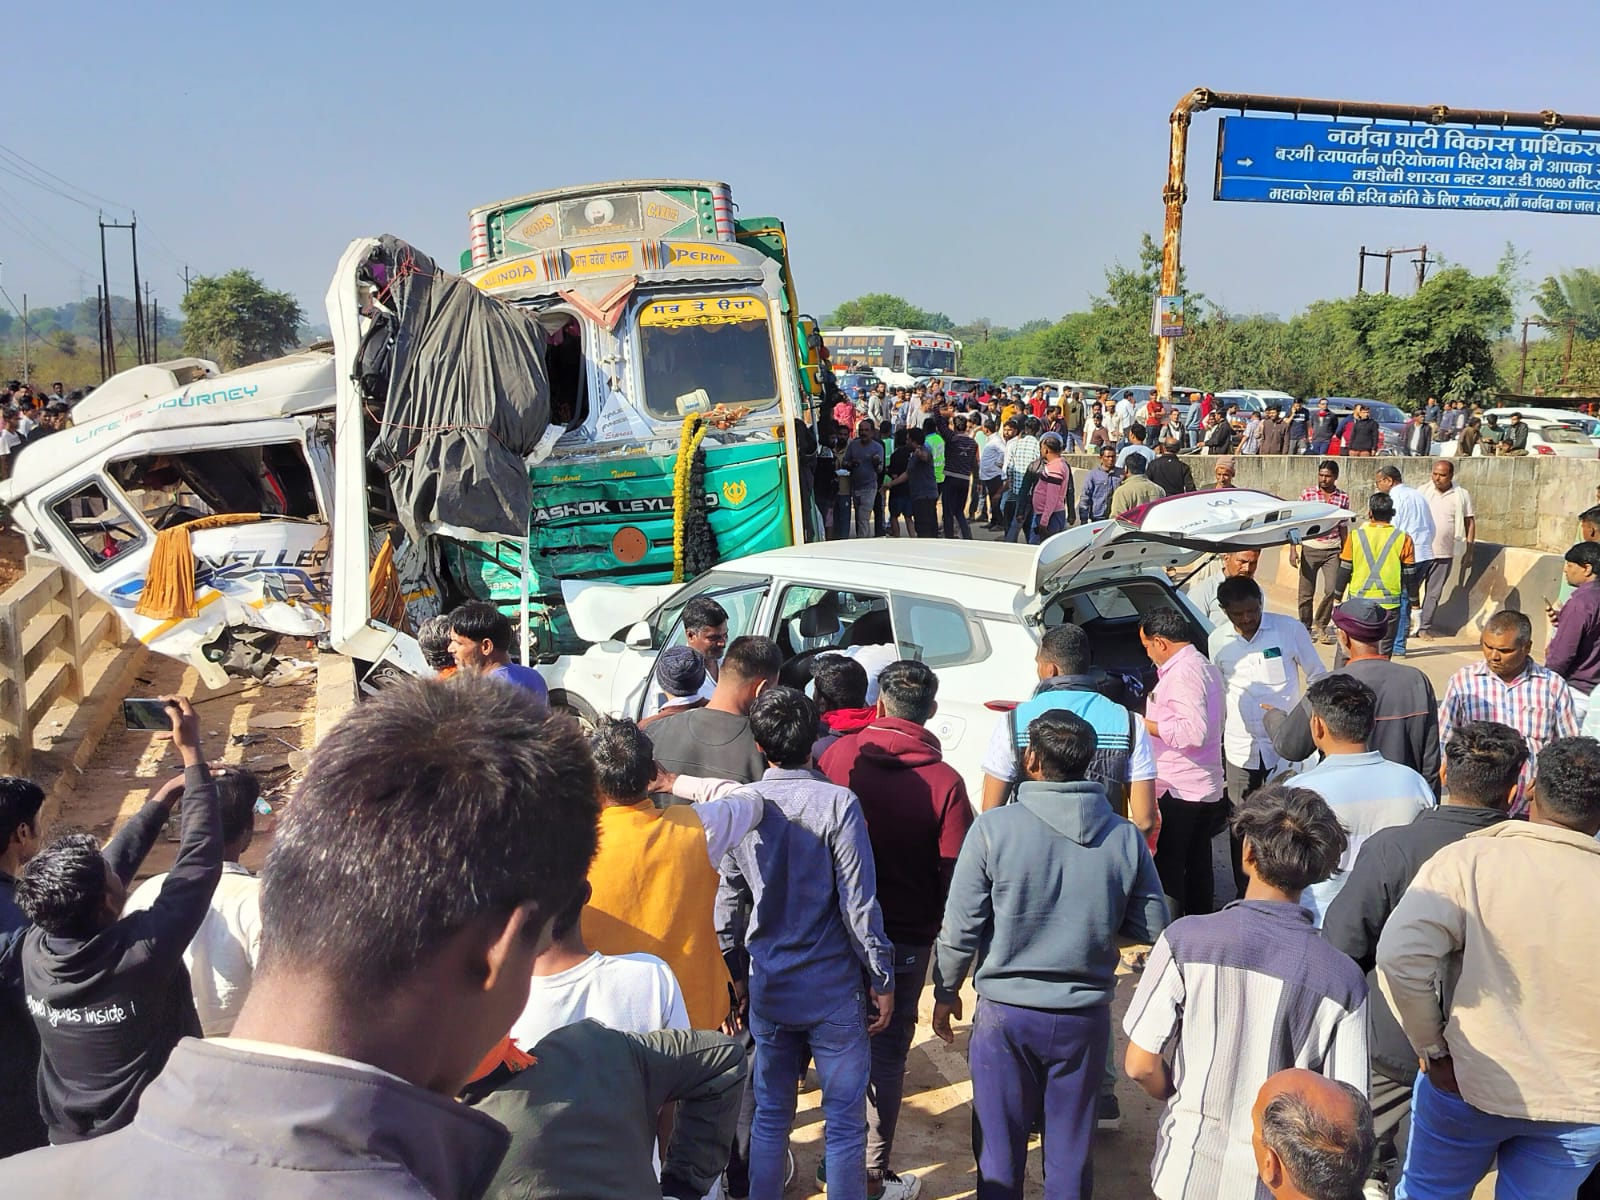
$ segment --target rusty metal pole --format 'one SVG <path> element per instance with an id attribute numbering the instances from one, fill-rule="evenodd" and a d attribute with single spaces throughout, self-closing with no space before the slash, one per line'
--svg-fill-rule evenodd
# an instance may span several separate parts
<path id="1" fill-rule="evenodd" d="M 1362 245 L 1359 250 L 1358 257 L 1358 287 L 1357 292 L 1358 296 L 1362 294 L 1364 290 L 1364 281 L 1365 261 L 1367 254 L 1365 245 Z"/>
<path id="2" fill-rule="evenodd" d="M 1165 206 L 1160 283 L 1161 295 L 1174 295 L 1178 293 L 1181 265 L 1181 235 L 1184 204 L 1187 198 L 1186 165 L 1188 134 L 1193 112 L 1210 108 L 1210 91 L 1198 87 L 1181 99 L 1170 114 L 1170 138 L 1168 179 L 1162 194 Z M 1155 386 L 1157 395 L 1164 398 L 1172 396 L 1177 339 L 1163 335 L 1158 341 L 1158 359 Z"/>

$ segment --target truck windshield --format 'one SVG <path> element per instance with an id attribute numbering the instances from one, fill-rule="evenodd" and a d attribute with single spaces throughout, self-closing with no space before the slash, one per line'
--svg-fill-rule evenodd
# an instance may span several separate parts
<path id="1" fill-rule="evenodd" d="M 776 403 L 778 391 L 769 325 L 764 318 L 712 323 L 641 323 L 640 332 L 644 401 L 652 415 L 675 420 L 696 409 L 697 392 L 703 391 L 710 406 L 721 404 L 762 409 Z"/>

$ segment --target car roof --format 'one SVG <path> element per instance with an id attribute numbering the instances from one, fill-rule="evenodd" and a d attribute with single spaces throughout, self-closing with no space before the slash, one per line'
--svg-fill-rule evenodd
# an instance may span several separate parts
<path id="1" fill-rule="evenodd" d="M 973 589 L 988 589 L 999 595 L 1014 595 L 1032 581 L 1034 548 L 1013 544 L 958 540 L 879 539 L 815 543 L 764 552 L 719 564 L 721 568 L 735 571 L 770 570 L 801 576 L 825 572 L 829 581 L 856 582 L 889 588 L 906 585 L 908 573 L 920 577 L 912 583 L 921 592 L 937 586 L 938 577 L 957 575 L 971 581 Z M 968 603 L 976 596 L 966 595 L 956 598 Z"/>

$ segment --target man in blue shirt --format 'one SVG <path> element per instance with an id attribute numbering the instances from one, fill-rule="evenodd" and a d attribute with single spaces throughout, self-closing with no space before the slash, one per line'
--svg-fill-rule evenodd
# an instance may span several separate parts
<path id="1" fill-rule="evenodd" d="M 1117 452 L 1108 447 L 1100 450 L 1098 465 L 1087 474 L 1079 500 L 1078 515 L 1081 523 L 1108 519 L 1112 494 L 1118 485 L 1120 473 L 1116 469 Z"/>
<path id="2" fill-rule="evenodd" d="M 749 954 L 749 1026 L 757 1047 L 752 1084 L 755 1102 L 749 1154 L 750 1200 L 780 1200 L 785 1178 L 787 1145 L 796 1110 L 796 1084 L 808 1053 L 815 1062 L 821 1083 L 827 1187 L 831 1200 L 866 1200 L 866 1095 L 870 1062 L 869 1037 L 887 1027 L 893 1012 L 894 958 L 876 898 L 876 870 L 867 828 L 856 796 L 813 770 L 811 755 L 817 726 L 816 705 L 797 690 L 772 686 L 758 696 L 747 714 L 752 733 L 770 765 L 762 779 L 742 790 L 762 797 L 767 815 L 724 859 L 717 911 L 724 954 Z M 884 1192 L 882 1178 L 872 1181 L 872 1196 Z"/>
<path id="3" fill-rule="evenodd" d="M 510 650 L 513 638 L 510 620 L 494 605 L 484 601 L 469 601 L 451 613 L 450 650 L 462 674 L 482 675 L 526 689 L 540 705 L 548 707 L 548 688 L 542 677 L 535 669 L 511 661 Z"/>

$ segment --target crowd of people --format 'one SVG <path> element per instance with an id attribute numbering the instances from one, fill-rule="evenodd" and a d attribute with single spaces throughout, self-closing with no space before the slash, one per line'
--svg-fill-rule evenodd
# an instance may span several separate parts
<path id="1" fill-rule="evenodd" d="M 1091 1195 L 1098 1135 L 1121 1124 L 1116 1083 L 1129 1079 L 1162 1105 L 1149 1174 L 1159 1200 L 1225 1197 L 1465 1199 L 1493 1167 L 1503 1196 L 1574 1197 L 1600 1159 L 1600 1034 L 1582 1002 L 1600 922 L 1600 704 L 1600 508 L 1583 512 L 1545 664 L 1532 661 L 1532 623 L 1507 609 L 1483 628 L 1480 662 L 1458 671 L 1438 700 L 1422 671 L 1394 659 L 1399 608 L 1422 544 L 1396 525 L 1407 496 L 1382 483 L 1342 542 L 1298 548 L 1332 598 L 1301 594 L 1298 615 L 1267 612 L 1252 552 L 1226 555 L 1190 594 L 1217 621 L 1205 645 L 1177 608 L 1146 611 L 1139 632 L 1156 677 L 1148 697 L 1096 668 L 1088 634 L 1064 623 L 1040 638 L 1026 700 L 996 716 L 974 796 L 931 730 L 941 681 L 922 661 L 818 655 L 806 692 L 779 685 L 782 651 L 767 637 L 735 636 L 713 598 L 684 613 L 685 642 L 661 653 L 640 720 L 603 718 L 591 732 L 552 710 L 543 678 L 514 661 L 510 621 L 491 605 L 471 602 L 429 623 L 419 640 L 439 678 L 395 684 L 362 703 L 318 744 L 257 877 L 244 868 L 259 786 L 246 770 L 209 766 L 192 706 L 169 697 L 172 746 L 183 766 L 104 846 L 88 832 L 43 829 L 45 793 L 28 779 L 0 779 L 0 1188 L 12 1196 L 356 1196 L 779 1198 L 792 1178 L 797 1092 L 815 1069 L 825 1148 L 814 1182 L 838 1200 L 914 1200 L 923 1185 L 894 1149 L 921 997 L 932 986 L 932 1034 L 951 1044 L 975 994 L 967 1041 L 977 1195 L 1022 1197 L 1032 1136 L 1041 1133 L 1046 1197 Z M 129 891 L 175 810 L 180 838 L 172 869 Z M 1111 1012 L 1124 962 L 1137 975 L 1118 1042 Z M 1338 462 L 1325 460 L 1315 491 L 1337 493 Z M 1331 672 L 1315 649 L 1326 622 L 1336 646 Z"/>
<path id="2" fill-rule="evenodd" d="M 16 452 L 24 446 L 70 426 L 72 406 L 85 394 L 81 391 L 66 392 L 62 382 L 53 383 L 48 393 L 15 379 L 0 388 L 0 481 L 10 477 Z"/>

